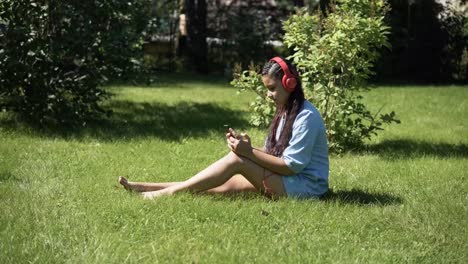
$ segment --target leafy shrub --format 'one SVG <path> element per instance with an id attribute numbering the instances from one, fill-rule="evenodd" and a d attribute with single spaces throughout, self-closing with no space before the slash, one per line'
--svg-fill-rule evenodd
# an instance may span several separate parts
<path id="1" fill-rule="evenodd" d="M 139 70 L 138 52 L 141 48 L 141 35 L 147 24 L 150 1 L 125 2 L 116 0 L 102 1 L 42 1 L 20 0 L 2 0 L 0 4 L 0 25 L 4 28 L 0 32 L 0 109 L 16 112 L 30 120 L 43 124 L 47 121 L 60 124 L 65 123 L 77 123 L 84 124 L 83 120 L 103 112 L 98 104 L 109 95 L 98 86 L 109 78 L 122 77 L 127 73 Z"/>
<path id="2" fill-rule="evenodd" d="M 447 34 L 446 46 L 444 48 L 442 58 L 442 70 L 448 77 L 447 79 L 466 83 L 468 80 L 468 17 L 465 12 L 468 8 L 468 2 L 462 10 L 462 2 L 458 3 L 458 9 L 455 1 L 451 3 L 447 3 L 447 5 L 439 15 L 440 22 L 442 26 L 442 30 Z"/>
<path id="3" fill-rule="evenodd" d="M 241 64 L 236 64 L 234 70 L 234 78 L 230 84 L 237 88 L 239 93 L 249 90 L 255 92 L 256 96 L 254 101 L 250 103 L 250 106 L 254 111 L 250 118 L 249 122 L 255 126 L 266 126 L 271 120 L 275 111 L 273 102 L 267 96 L 267 90 L 262 81 L 261 76 L 258 72 L 260 71 L 259 67 L 254 65 L 255 64 L 250 64 L 248 70 L 242 71 Z"/>
<path id="4" fill-rule="evenodd" d="M 377 130 L 382 130 L 382 123 L 398 122 L 393 111 L 387 114 L 371 113 L 361 101 L 362 97 L 361 92 L 369 89 L 366 85 L 366 81 L 373 74 L 372 65 L 379 56 L 378 49 L 384 46 L 389 47 L 387 40 L 388 29 L 383 22 L 386 6 L 382 0 L 370 0 L 358 1 L 342 0 L 332 7 L 333 12 L 324 17 L 319 14 L 310 15 L 303 10 L 292 16 L 283 24 L 285 32 L 284 43 L 294 51 L 290 57 L 298 67 L 307 99 L 316 105 L 322 115 L 327 128 L 327 134 L 331 151 L 341 151 L 361 147 L 365 139 L 377 134 Z M 274 111 L 265 109 L 273 107 L 262 94 L 266 94 L 266 90 L 258 87 L 261 77 L 253 67 L 246 71 L 237 72 L 232 84 L 241 91 L 252 90 L 259 94 L 254 104 L 254 116 L 252 120 L 254 125 L 266 125 Z"/>

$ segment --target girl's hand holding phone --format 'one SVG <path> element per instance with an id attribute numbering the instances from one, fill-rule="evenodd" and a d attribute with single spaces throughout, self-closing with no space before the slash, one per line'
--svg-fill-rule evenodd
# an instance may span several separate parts
<path id="1" fill-rule="evenodd" d="M 231 150 L 232 151 L 239 155 L 243 156 L 247 156 L 248 154 L 252 152 L 252 149 L 250 137 L 247 134 L 243 133 L 239 135 L 238 135 L 234 129 L 230 128 L 229 129 L 229 130 L 227 134 L 226 134 L 228 146 Z"/>
<path id="2" fill-rule="evenodd" d="M 231 128 L 228 128 L 228 133 L 230 137 L 235 137 L 233 138 L 239 139 L 238 136 L 239 136 L 235 130 Z"/>

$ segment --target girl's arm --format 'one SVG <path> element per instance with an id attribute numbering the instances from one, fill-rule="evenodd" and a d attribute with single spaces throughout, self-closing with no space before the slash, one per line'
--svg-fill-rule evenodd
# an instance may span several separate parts
<path id="1" fill-rule="evenodd" d="M 286 164 L 284 160 L 280 158 L 266 153 L 258 149 L 254 148 L 252 148 L 250 152 L 245 153 L 245 155 L 241 155 L 263 167 L 269 170 L 278 174 L 286 176 L 287 175 L 291 175 L 295 174 Z"/>
<path id="2" fill-rule="evenodd" d="M 242 135 L 242 139 L 238 139 L 231 136 L 227 135 L 227 140 L 229 148 L 238 155 L 242 156 L 271 171 L 281 175 L 291 175 L 295 174 L 286 164 L 284 160 L 282 159 L 266 153 L 262 150 L 252 147 L 250 142 L 250 138 L 246 135 Z"/>
<path id="3" fill-rule="evenodd" d="M 263 148 L 253 147 L 252 148 L 261 152 L 265 153 L 264 149 Z"/>

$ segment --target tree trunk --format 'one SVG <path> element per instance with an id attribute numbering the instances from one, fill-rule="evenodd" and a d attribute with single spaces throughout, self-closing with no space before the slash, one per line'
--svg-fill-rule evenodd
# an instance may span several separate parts
<path id="1" fill-rule="evenodd" d="M 293 2 L 294 6 L 300 7 L 304 7 L 304 0 L 294 0 Z"/>
<path id="2" fill-rule="evenodd" d="M 319 1 L 319 5 L 322 15 L 325 17 L 327 17 L 330 12 L 330 8 L 334 1 L 330 0 L 321 0 Z"/>
<path id="3" fill-rule="evenodd" d="M 175 52 L 177 57 L 182 58 L 188 56 L 186 55 L 187 47 L 187 32 L 186 19 L 186 15 L 185 0 L 177 0 L 178 2 L 179 19 L 178 20 L 179 29 L 177 32 L 177 41 L 175 47 Z"/>
<path id="4" fill-rule="evenodd" d="M 208 73 L 207 56 L 206 28 L 206 14 L 207 10 L 206 5 L 206 0 L 186 0 L 185 4 L 187 32 L 187 45 L 189 58 L 191 63 L 194 70 L 200 73 Z"/>

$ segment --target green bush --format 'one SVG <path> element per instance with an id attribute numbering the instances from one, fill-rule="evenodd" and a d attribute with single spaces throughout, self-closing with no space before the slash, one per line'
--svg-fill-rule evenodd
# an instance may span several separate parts
<path id="1" fill-rule="evenodd" d="M 60 124 L 67 123 L 84 124 L 84 120 L 103 112 L 99 104 L 108 95 L 98 86 L 110 78 L 123 78 L 128 73 L 138 71 L 143 31 L 146 27 L 149 16 L 149 5 L 151 1 L 124 2 L 115 0 L 109 1 L 42 1 L 20 0 L 1 0 L 0 5 L 0 25 L 4 28 L 0 32 L 0 106 L 3 111 L 13 111 L 30 120 L 42 124 L 48 121 Z"/>
<path id="2" fill-rule="evenodd" d="M 250 116 L 249 122 L 255 126 L 264 126 L 268 125 L 272 118 L 275 112 L 274 107 L 274 103 L 267 96 L 267 90 L 262 81 L 261 76 L 258 72 L 260 71 L 259 67 L 254 65 L 255 64 L 250 64 L 248 70 L 242 71 L 241 64 L 236 64 L 234 70 L 234 78 L 230 84 L 238 89 L 238 94 L 248 90 L 254 91 L 256 95 L 255 100 L 250 103 L 250 107 L 252 108 L 253 112 Z"/>
<path id="3" fill-rule="evenodd" d="M 468 80 L 468 17 L 465 12 L 456 8 L 456 1 L 448 4 L 447 5 L 440 14 L 440 21 L 442 26 L 442 30 L 447 33 L 447 43 L 443 50 L 442 63 L 443 64 L 442 71 L 445 75 L 447 79 L 466 83 Z M 462 5 L 460 1 L 459 5 Z"/>
<path id="4" fill-rule="evenodd" d="M 369 89 L 366 85 L 366 81 L 373 74 L 372 67 L 379 55 L 378 49 L 382 47 L 390 47 L 387 41 L 388 27 L 382 22 L 387 8 L 383 0 L 368 0 L 360 1 L 340 0 L 331 8 L 332 12 L 325 17 L 320 14 L 310 15 L 302 10 L 292 16 L 283 24 L 285 32 L 284 43 L 294 51 L 290 57 L 298 67 L 307 99 L 316 105 L 322 115 L 327 128 L 327 134 L 331 151 L 339 151 L 362 147 L 365 139 L 377 134 L 377 130 L 382 130 L 382 123 L 398 122 L 393 111 L 387 114 L 371 113 L 361 101 L 362 97 L 361 92 Z M 266 91 L 259 87 L 260 78 L 253 66 L 247 71 L 237 72 L 232 84 L 241 91 L 248 89 L 253 90 L 259 95 L 253 104 L 255 113 L 252 119 L 254 125 L 266 125 L 274 111 L 265 109 L 274 107 L 265 98 Z"/>

